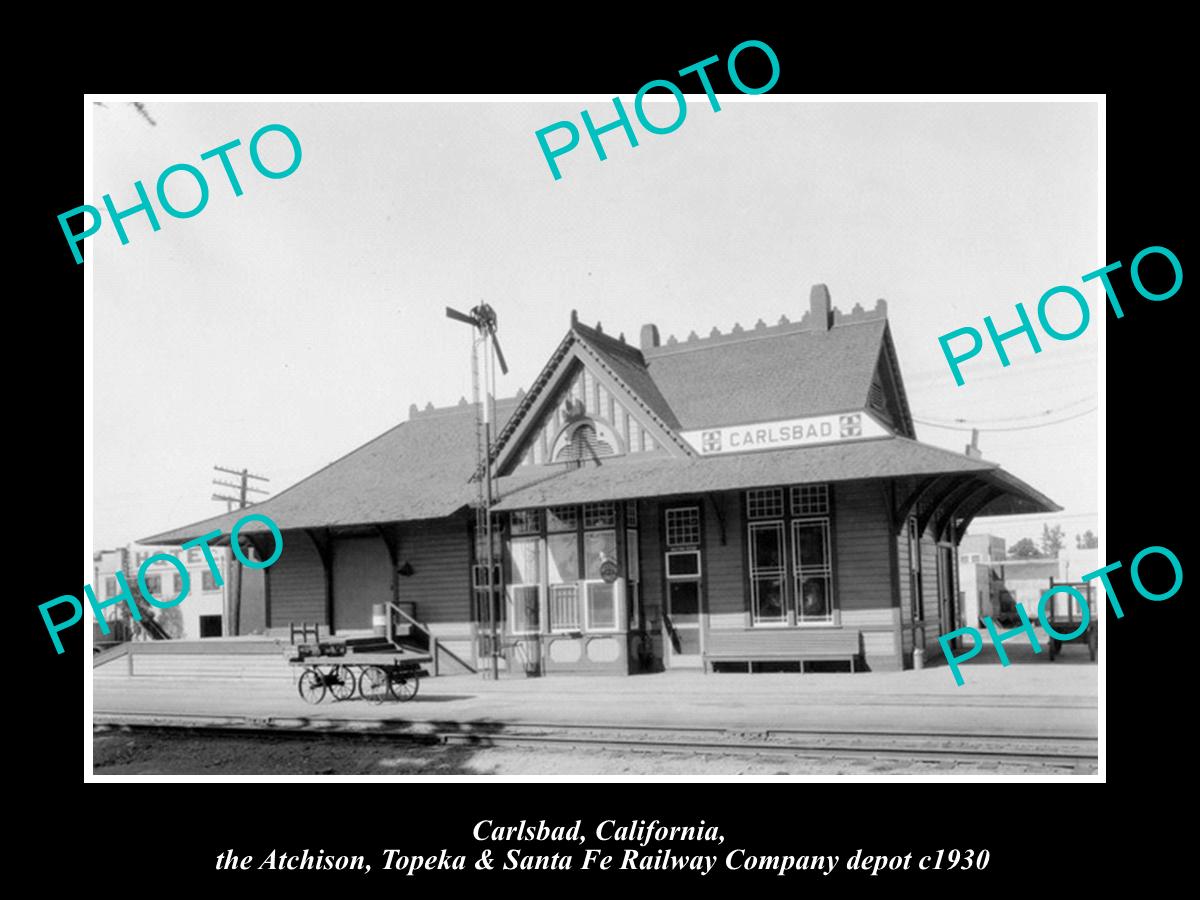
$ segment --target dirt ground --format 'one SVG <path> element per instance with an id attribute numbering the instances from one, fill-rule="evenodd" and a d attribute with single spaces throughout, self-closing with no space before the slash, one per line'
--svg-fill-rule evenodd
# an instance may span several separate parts
<path id="1" fill-rule="evenodd" d="M 1077 774 L 1072 770 L 983 762 L 964 763 L 908 761 L 864 758 L 802 759 L 713 753 L 690 754 L 650 751 L 474 747 L 455 745 L 423 745 L 350 738 L 239 737 L 182 735 L 114 730 L 96 732 L 93 739 L 95 775 L 175 774 L 180 775 L 489 775 L 510 776 L 583 775 L 748 775 L 985 774 Z"/>

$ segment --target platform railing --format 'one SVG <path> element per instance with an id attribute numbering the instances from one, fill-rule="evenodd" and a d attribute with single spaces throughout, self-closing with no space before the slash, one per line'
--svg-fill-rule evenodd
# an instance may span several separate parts
<path id="1" fill-rule="evenodd" d="M 440 657 L 443 653 L 449 656 L 472 673 L 477 672 L 475 668 L 445 647 L 426 625 L 407 612 L 399 605 L 394 602 L 388 602 L 386 606 L 388 611 L 386 637 L 394 644 L 398 644 L 396 630 L 397 617 L 425 636 L 426 648 L 431 658 L 432 676 L 438 676 L 440 668 Z"/>

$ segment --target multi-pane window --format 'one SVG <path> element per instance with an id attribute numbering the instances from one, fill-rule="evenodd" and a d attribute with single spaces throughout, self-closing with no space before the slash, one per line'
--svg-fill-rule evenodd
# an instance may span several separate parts
<path id="1" fill-rule="evenodd" d="M 664 514 L 666 543 L 666 551 L 664 556 L 667 594 L 664 615 L 672 652 L 684 656 L 698 655 L 700 651 L 700 622 L 702 579 L 700 506 L 686 506 L 667 509 Z"/>
<path id="2" fill-rule="evenodd" d="M 797 619 L 800 623 L 833 622 L 832 591 L 832 570 L 828 519 L 805 518 L 792 521 L 794 583 L 797 613 Z"/>
<path id="3" fill-rule="evenodd" d="M 547 510 L 547 527 L 549 531 L 573 531 L 577 528 L 578 518 L 578 508 L 573 506 L 553 507 Z"/>
<path id="4" fill-rule="evenodd" d="M 146 587 L 149 593 L 157 599 L 162 599 L 161 575 L 145 575 L 145 581 Z"/>
<path id="5" fill-rule="evenodd" d="M 177 572 L 173 575 L 174 583 L 174 592 L 176 597 L 181 596 L 183 589 L 183 577 L 181 573 Z"/>
<path id="6" fill-rule="evenodd" d="M 582 627 L 578 596 L 579 564 L 578 534 L 573 530 L 569 532 L 547 534 L 546 540 L 550 598 L 549 623 L 550 631 L 577 630 Z"/>
<path id="7" fill-rule="evenodd" d="M 615 506 L 611 503 L 588 505 L 584 506 L 584 530 L 582 536 L 586 601 L 586 618 L 588 630 L 615 630 L 618 626 L 617 598 L 615 583 L 604 581 L 601 569 L 606 562 L 617 563 L 616 517 Z"/>
<path id="8" fill-rule="evenodd" d="M 780 487 L 779 488 L 761 489 L 747 491 L 747 517 L 751 519 L 763 519 L 780 518 L 784 514 L 783 491 Z"/>
<path id="9" fill-rule="evenodd" d="M 577 506 L 551 507 L 545 511 L 544 521 L 540 510 L 522 511 L 512 515 L 509 591 L 510 605 L 515 614 L 520 603 L 541 605 L 542 616 L 535 620 L 531 613 L 524 616 L 524 624 L 513 619 L 513 633 L 545 630 L 550 632 L 611 631 L 621 626 L 616 583 L 605 580 L 604 575 L 613 576 L 608 567 L 618 563 L 618 506 L 613 501 Z M 522 542 L 538 546 L 540 554 L 536 573 L 528 565 L 521 567 L 517 547 Z M 636 554 L 636 531 L 632 548 Z"/>
<path id="10" fill-rule="evenodd" d="M 202 589 L 205 591 L 215 591 L 219 589 L 216 583 L 215 576 L 211 570 L 204 570 L 202 577 Z"/>
<path id="11" fill-rule="evenodd" d="M 750 579 L 753 622 L 762 624 L 769 623 L 787 623 L 786 595 L 785 591 L 787 564 L 784 537 L 784 525 L 782 521 L 770 522 L 752 522 L 749 526 L 749 551 Z"/>
<path id="12" fill-rule="evenodd" d="M 795 485 L 787 491 L 788 504 L 785 510 L 783 487 L 746 491 L 746 511 L 748 542 L 747 558 L 751 599 L 751 618 L 754 625 L 799 625 L 835 622 L 837 613 L 833 591 L 832 553 L 828 487 L 823 485 Z"/>
<path id="13" fill-rule="evenodd" d="M 600 567 L 607 561 L 617 561 L 616 531 L 610 528 L 596 531 L 585 531 L 583 535 L 587 623 L 590 630 L 612 630 L 618 627 L 615 583 L 604 581 Z"/>
<path id="14" fill-rule="evenodd" d="M 799 485 L 791 488 L 791 513 L 796 516 L 804 516 L 827 515 L 829 510 L 827 485 L 821 484 L 819 485 Z"/>
<path id="15" fill-rule="evenodd" d="M 585 504 L 583 508 L 584 527 L 588 529 L 606 527 L 614 527 L 616 520 L 615 504 L 611 502 Z"/>
<path id="16" fill-rule="evenodd" d="M 512 513 L 510 519 L 512 532 L 514 535 L 537 534 L 541 532 L 541 510 L 520 510 Z"/>
<path id="17" fill-rule="evenodd" d="M 700 515 L 698 506 L 672 508 L 666 511 L 666 540 L 669 548 L 698 547 L 700 543 Z"/>
<path id="18" fill-rule="evenodd" d="M 110 576 L 105 578 L 105 594 L 108 599 L 117 595 L 117 582 L 115 576 Z"/>
<path id="19" fill-rule="evenodd" d="M 514 538 L 508 544 L 510 577 L 507 587 L 510 623 L 513 634 L 538 633 L 541 629 L 541 540 L 537 538 Z"/>

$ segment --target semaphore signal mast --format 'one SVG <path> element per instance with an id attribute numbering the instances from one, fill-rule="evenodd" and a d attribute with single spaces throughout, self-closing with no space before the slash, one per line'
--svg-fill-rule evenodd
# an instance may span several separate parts
<path id="1" fill-rule="evenodd" d="M 483 301 L 466 314 L 446 306 L 446 317 L 471 325 L 475 330 L 472 353 L 472 386 L 476 417 L 477 479 L 479 486 L 477 509 L 476 534 L 484 534 L 485 543 L 490 669 L 491 679 L 498 680 L 498 624 L 496 615 L 492 507 L 495 501 L 492 488 L 492 428 L 494 420 L 495 376 L 494 366 L 498 363 L 503 374 L 508 375 L 508 368 L 496 336 L 497 318 L 494 309 Z M 482 368 L 484 383 L 481 397 L 480 376 Z"/>

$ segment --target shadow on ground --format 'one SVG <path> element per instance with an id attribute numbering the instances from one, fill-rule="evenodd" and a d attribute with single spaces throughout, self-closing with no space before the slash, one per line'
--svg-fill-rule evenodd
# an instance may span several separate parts
<path id="1" fill-rule="evenodd" d="M 1041 652 L 1035 653 L 1031 644 L 1006 642 L 1004 648 L 1011 665 L 1041 665 L 1052 666 L 1097 665 L 1091 658 L 1085 641 L 1079 640 L 1063 644 L 1054 659 L 1050 659 L 1048 642 L 1041 641 Z M 987 641 L 980 653 L 967 660 L 960 660 L 959 665 L 963 667 L 981 665 L 1001 665 L 999 656 L 991 642 Z M 941 650 L 925 657 L 925 668 L 945 667 L 949 664 Z M 967 652 L 969 648 L 965 646 L 958 649 L 955 653 L 960 654 Z"/>

